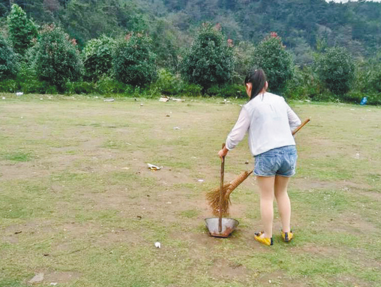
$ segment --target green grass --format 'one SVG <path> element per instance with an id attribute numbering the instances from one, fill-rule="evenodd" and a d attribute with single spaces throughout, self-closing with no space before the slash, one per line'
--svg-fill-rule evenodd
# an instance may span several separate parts
<path id="1" fill-rule="evenodd" d="M 203 219 L 212 216 L 205 202 L 205 191 L 219 185 L 219 162 L 217 152 L 236 119 L 243 101 L 234 99 L 231 104 L 221 106 L 220 99 L 187 98 L 185 103 L 162 103 L 155 100 L 118 98 L 112 104 L 93 97 L 45 97 L 42 102 L 39 95 L 20 98 L 6 94 L 6 99 L 0 102 L 1 135 L 0 143 L 0 286 L 25 286 L 35 273 L 44 272 L 46 279 L 38 286 L 49 286 L 54 281 L 60 286 L 203 286 L 378 286 L 381 281 L 381 225 L 379 220 L 381 195 L 381 135 L 379 131 L 381 108 L 334 104 L 290 103 L 301 118 L 311 117 L 312 121 L 297 136 L 299 158 L 297 174 L 290 184 L 295 241 L 284 245 L 279 236 L 280 223 L 278 213 L 274 223 L 275 245 L 269 249 L 253 241 L 253 232 L 261 230 L 258 189 L 252 176 L 232 194 L 232 217 L 240 221 L 239 229 L 228 239 L 221 240 L 209 237 Z M 230 180 L 242 171 L 252 167 L 252 159 L 245 140 L 227 157 L 225 179 Z M 147 162 L 164 167 L 156 172 L 148 170 Z M 161 241 L 162 249 L 154 248 L 155 241 Z"/>

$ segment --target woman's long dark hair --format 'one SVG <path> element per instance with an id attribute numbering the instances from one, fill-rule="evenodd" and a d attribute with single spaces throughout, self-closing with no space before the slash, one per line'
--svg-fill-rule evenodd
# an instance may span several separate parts
<path id="1" fill-rule="evenodd" d="M 263 70 L 261 69 L 252 69 L 247 75 L 245 79 L 245 84 L 250 83 L 252 84 L 252 88 L 250 100 L 254 99 L 262 90 L 265 87 L 266 83 L 266 76 Z"/>

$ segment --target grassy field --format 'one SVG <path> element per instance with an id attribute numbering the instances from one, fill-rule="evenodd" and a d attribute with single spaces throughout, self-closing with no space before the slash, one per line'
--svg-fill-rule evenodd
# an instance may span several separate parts
<path id="1" fill-rule="evenodd" d="M 161 103 L 157 100 L 131 99 L 118 99 L 114 102 L 104 102 L 102 98 L 84 97 L 13 96 L 4 93 L 0 98 L 0 286 L 14 287 L 25 286 L 37 273 L 44 273 L 44 280 L 38 286 L 97 286 L 203 286 L 381 286 L 381 127 L 381 108 L 336 104 L 290 103 L 302 119 L 311 117 L 313 121 L 297 135 L 299 157 L 297 173 L 290 186 L 293 213 L 292 226 L 297 238 L 288 245 L 280 240 L 280 225 L 278 215 L 275 220 L 275 242 L 273 247 L 265 247 L 254 241 L 253 234 L 261 229 L 258 190 L 252 176 L 233 193 L 231 216 L 241 221 L 238 230 L 228 239 L 209 238 L 203 219 L 212 215 L 205 201 L 205 192 L 218 185 L 220 161 L 216 154 L 238 115 L 242 100 L 222 105 L 220 99 L 188 99 L 184 102 Z M 253 163 L 246 140 L 227 157 L 225 179 L 230 180 L 242 171 L 251 169 Z M 156 172 L 148 170 L 147 162 L 164 167 Z M 162 249 L 154 248 L 155 241 L 161 242 Z"/>

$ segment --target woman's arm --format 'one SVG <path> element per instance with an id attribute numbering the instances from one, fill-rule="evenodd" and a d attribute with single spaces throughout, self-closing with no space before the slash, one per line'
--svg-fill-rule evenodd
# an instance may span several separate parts
<path id="1" fill-rule="evenodd" d="M 241 111 L 238 119 L 235 125 L 229 134 L 226 140 L 226 145 L 224 149 L 220 150 L 219 155 L 221 157 L 225 156 L 228 152 L 230 150 L 234 149 L 238 144 L 244 137 L 250 125 L 250 118 L 249 114 L 245 108 L 244 106 Z"/>
<path id="2" fill-rule="evenodd" d="M 301 120 L 299 118 L 296 114 L 286 102 L 287 107 L 287 111 L 289 123 L 291 130 L 292 131 L 293 131 L 301 124 Z"/>

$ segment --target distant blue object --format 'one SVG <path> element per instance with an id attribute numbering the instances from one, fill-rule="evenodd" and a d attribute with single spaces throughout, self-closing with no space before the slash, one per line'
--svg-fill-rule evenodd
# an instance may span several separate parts
<path id="1" fill-rule="evenodd" d="M 367 101 L 367 97 L 363 97 L 360 103 L 360 105 L 366 105 Z"/>

